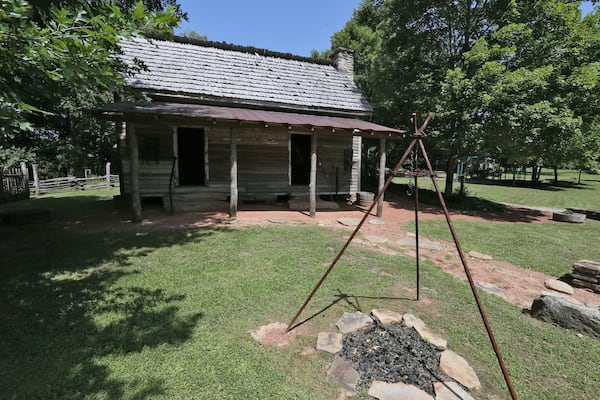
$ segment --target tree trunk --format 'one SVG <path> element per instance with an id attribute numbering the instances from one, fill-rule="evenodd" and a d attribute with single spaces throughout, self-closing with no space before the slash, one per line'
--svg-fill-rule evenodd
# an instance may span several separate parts
<path id="1" fill-rule="evenodd" d="M 579 169 L 578 182 L 577 184 L 580 185 L 581 183 L 581 179 L 582 169 Z"/>
<path id="2" fill-rule="evenodd" d="M 453 185 L 454 165 L 455 159 L 451 157 L 447 160 L 446 167 L 446 175 L 444 195 L 446 199 L 449 199 L 452 194 L 453 189 Z"/>
<path id="3" fill-rule="evenodd" d="M 554 184 L 557 184 L 558 182 L 558 167 L 556 166 L 553 167 L 554 171 Z"/>

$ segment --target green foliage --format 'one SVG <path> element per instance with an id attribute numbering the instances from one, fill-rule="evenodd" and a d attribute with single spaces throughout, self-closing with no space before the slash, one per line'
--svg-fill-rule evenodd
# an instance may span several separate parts
<path id="1" fill-rule="evenodd" d="M 379 122 L 411 130 L 409 115 L 412 111 L 419 112 L 419 120 L 423 120 L 428 111 L 434 111 L 437 118 L 428 126 L 430 159 L 441 161 L 450 177 L 456 160 L 472 154 L 490 155 L 508 165 L 519 164 L 558 166 L 570 163 L 589 165 L 600 159 L 599 137 L 600 27 L 597 11 L 582 19 L 578 1 L 562 0 L 511 1 L 497 0 L 483 1 L 365 0 L 345 27 L 332 37 L 332 48 L 343 46 L 353 48 L 356 56 L 356 78 L 374 107 L 374 118 Z M 390 161 L 397 159 L 398 151 L 392 147 Z M 447 181 L 446 194 L 451 194 L 451 181 Z"/>
<path id="2" fill-rule="evenodd" d="M 24 0 L 0 0 L 0 68 L 3 72 L 0 78 L 0 163 L 8 164 L 17 159 L 35 161 L 39 154 L 33 146 L 53 137 L 58 138 L 79 124 L 72 117 L 74 111 L 81 115 L 84 107 L 93 106 L 106 101 L 107 97 L 124 90 L 124 75 L 135 71 L 136 67 L 125 66 L 116 56 L 120 51 L 118 41 L 120 37 L 140 36 L 148 30 L 169 34 L 178 21 L 174 6 L 151 14 L 141 1 L 124 10 L 107 2 L 78 3 L 68 2 L 56 2 L 39 4 L 35 7 Z"/>

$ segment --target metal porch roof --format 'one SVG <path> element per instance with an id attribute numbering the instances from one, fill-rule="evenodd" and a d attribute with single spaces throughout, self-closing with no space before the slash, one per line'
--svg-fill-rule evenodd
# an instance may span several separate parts
<path id="1" fill-rule="evenodd" d="M 214 121 L 251 122 L 258 123 L 287 125 L 293 127 L 302 127 L 346 130 L 355 135 L 362 135 L 366 136 L 375 134 L 393 136 L 405 134 L 406 131 L 388 127 L 359 119 L 273 111 L 194 104 L 166 102 L 153 102 L 143 103 L 117 102 L 100 107 L 92 111 L 100 118 L 114 120 L 127 120 L 131 118 L 155 116 L 170 118 L 185 118 Z"/>

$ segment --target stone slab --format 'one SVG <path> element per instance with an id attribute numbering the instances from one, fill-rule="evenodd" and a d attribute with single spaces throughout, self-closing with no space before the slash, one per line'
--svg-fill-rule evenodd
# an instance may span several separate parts
<path id="1" fill-rule="evenodd" d="M 586 275 L 574 272 L 570 274 L 573 279 L 576 279 L 594 284 L 600 284 L 600 275 L 596 276 Z"/>
<path id="2" fill-rule="evenodd" d="M 418 327 L 423 328 L 425 327 L 425 323 L 419 318 L 410 313 L 405 313 L 403 316 L 403 321 L 406 326 L 410 328 L 418 326 Z"/>
<path id="3" fill-rule="evenodd" d="M 434 389 L 436 396 L 435 400 L 474 400 L 474 398 L 458 384 L 455 382 L 434 382 Z"/>
<path id="4" fill-rule="evenodd" d="M 428 342 L 439 348 L 446 349 L 447 347 L 447 340 L 436 334 L 432 330 L 425 326 L 417 326 L 413 327 L 418 333 L 424 341 Z"/>
<path id="5" fill-rule="evenodd" d="M 577 287 L 589 289 L 597 293 L 600 293 L 600 284 L 596 284 L 585 281 L 584 281 L 577 279 L 572 279 L 572 284 Z"/>
<path id="6" fill-rule="evenodd" d="M 476 374 L 473 369 L 464 358 L 450 350 L 446 350 L 441 353 L 440 362 L 440 369 L 449 376 L 457 381 L 469 389 L 478 389 L 482 387 Z"/>
<path id="7" fill-rule="evenodd" d="M 402 314 L 393 311 L 382 309 L 372 309 L 371 314 L 376 321 L 383 325 L 388 324 L 394 323 L 398 323 L 402 322 L 403 318 Z"/>
<path id="8" fill-rule="evenodd" d="M 481 253 L 475 251 L 471 251 L 467 253 L 470 257 L 482 260 L 484 260 L 488 261 L 493 260 L 493 257 L 489 255 Z"/>
<path id="9" fill-rule="evenodd" d="M 419 240 L 419 248 L 424 249 L 436 250 L 440 250 L 441 247 L 439 243 L 425 240 Z M 406 239 L 400 239 L 395 243 L 401 246 L 409 246 L 416 247 L 416 238 L 404 238 Z"/>
<path id="10" fill-rule="evenodd" d="M 579 271 L 586 275 L 600 275 L 600 262 L 589 260 L 584 259 L 576 261 L 573 265 L 573 271 Z"/>
<path id="11" fill-rule="evenodd" d="M 384 225 L 385 223 L 386 222 L 380 219 L 370 219 L 368 222 L 369 224 L 374 225 Z"/>
<path id="12" fill-rule="evenodd" d="M 365 236 L 365 239 L 369 241 L 369 242 L 378 243 L 387 243 L 388 241 L 388 239 L 384 237 L 374 236 Z"/>
<path id="13" fill-rule="evenodd" d="M 352 218 L 344 217 L 346 218 L 341 218 L 337 219 L 337 222 L 345 226 L 356 226 L 360 223 L 360 219 L 356 218 Z"/>
<path id="14" fill-rule="evenodd" d="M 505 297 L 502 291 L 496 286 L 492 284 L 485 282 L 480 281 L 476 281 L 476 287 L 488 293 L 501 297 L 505 299 Z"/>
<path id="15" fill-rule="evenodd" d="M 319 350 L 328 352 L 334 354 L 338 353 L 342 348 L 342 342 L 343 336 L 341 333 L 331 332 L 319 332 L 317 339 L 317 349 Z"/>
<path id="16" fill-rule="evenodd" d="M 371 385 L 367 394 L 379 400 L 435 400 L 432 396 L 417 387 L 399 382 L 400 383 L 388 383 L 374 380 Z"/>
<path id="17" fill-rule="evenodd" d="M 336 325 L 340 331 L 344 334 L 350 333 L 360 329 L 364 328 L 373 324 L 373 319 L 366 314 L 359 312 L 351 313 L 345 312 L 341 318 L 336 322 Z"/>
<path id="18" fill-rule="evenodd" d="M 551 290 L 557 291 L 558 292 L 567 294 L 572 295 L 574 294 L 574 289 L 568 284 L 559 280 L 555 279 L 549 279 L 544 282 L 545 287 Z"/>
<path id="19" fill-rule="evenodd" d="M 283 218 L 274 217 L 270 217 L 266 219 L 268 220 L 266 221 L 276 224 L 284 224 L 288 223 L 288 220 Z"/>
<path id="20" fill-rule="evenodd" d="M 352 364 L 343 358 L 341 356 L 337 355 L 331 365 L 327 373 L 327 377 L 339 385 L 348 390 L 355 391 L 359 376 L 358 372 L 357 372 Z"/>

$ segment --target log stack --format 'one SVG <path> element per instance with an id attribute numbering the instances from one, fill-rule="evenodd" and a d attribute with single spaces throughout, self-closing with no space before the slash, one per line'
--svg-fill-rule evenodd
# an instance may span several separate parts
<path id="1" fill-rule="evenodd" d="M 591 290 L 596 293 L 600 293 L 600 262 L 588 260 L 579 260 L 573 264 L 573 272 L 571 273 L 572 279 L 572 286 Z"/>

